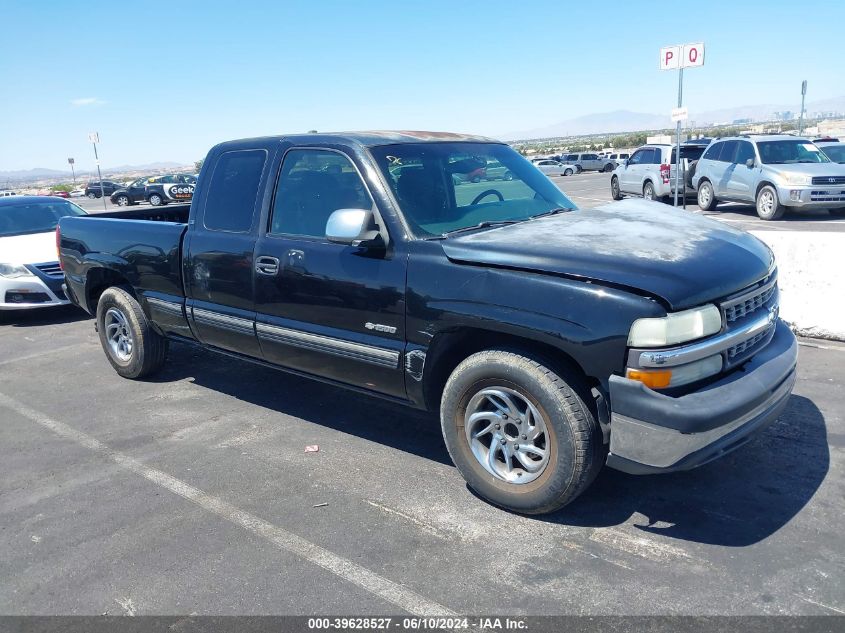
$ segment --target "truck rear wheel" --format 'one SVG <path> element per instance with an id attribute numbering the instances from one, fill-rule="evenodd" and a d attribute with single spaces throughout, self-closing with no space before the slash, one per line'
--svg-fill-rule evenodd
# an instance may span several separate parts
<path id="1" fill-rule="evenodd" d="M 576 372 L 556 372 L 544 364 L 519 352 L 493 349 L 476 353 L 459 364 L 447 381 L 441 402 L 441 425 L 448 450 L 456 466 L 470 487 L 491 503 L 516 512 L 534 514 L 551 512 L 571 502 L 589 486 L 603 465 L 604 449 L 600 428 L 585 402 L 586 387 Z"/>
<path id="2" fill-rule="evenodd" d="M 159 370 L 165 362 L 168 346 L 167 339 L 153 330 L 136 299 L 124 289 L 119 287 L 110 287 L 99 298 L 96 317 L 100 341 L 108 359 L 117 373 L 126 378 L 135 379 L 147 376 Z"/>

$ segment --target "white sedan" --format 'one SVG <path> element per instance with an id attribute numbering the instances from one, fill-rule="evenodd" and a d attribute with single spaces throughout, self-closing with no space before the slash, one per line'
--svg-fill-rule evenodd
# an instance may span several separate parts
<path id="1" fill-rule="evenodd" d="M 55 233 L 60 217 L 85 215 L 85 211 L 73 203 L 60 198 L 48 196 L 15 196 L 0 199 L 0 320 L 12 310 L 24 310 L 69 304 L 62 290 L 64 276 L 58 262 Z"/>
<path id="2" fill-rule="evenodd" d="M 574 165 L 569 164 L 550 159 L 538 161 L 535 164 L 542 172 L 548 176 L 570 176 L 578 172 L 578 167 Z"/>

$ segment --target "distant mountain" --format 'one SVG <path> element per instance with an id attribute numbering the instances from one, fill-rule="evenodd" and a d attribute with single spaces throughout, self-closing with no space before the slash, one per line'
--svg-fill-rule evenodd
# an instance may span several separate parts
<path id="1" fill-rule="evenodd" d="M 505 139 L 514 140 L 608 133 L 616 133 L 669 128 L 673 126 L 668 113 L 664 115 L 619 110 L 611 112 L 586 115 L 546 126 L 500 135 Z M 704 125 L 729 123 L 739 119 L 750 119 L 754 121 L 767 121 L 775 118 L 775 113 L 789 111 L 796 113 L 800 110 L 800 102 L 789 105 L 780 105 L 766 104 L 735 107 L 703 112 L 697 112 L 690 106 L 690 119 L 698 126 Z M 845 96 L 806 103 L 807 115 L 827 111 L 845 112 Z"/>
<path id="2" fill-rule="evenodd" d="M 26 170 L 0 171 L 0 182 L 25 182 L 49 179 L 69 179 L 73 176 L 71 171 L 64 171 L 45 168 L 35 168 Z M 185 165 L 181 163 L 166 161 L 137 165 L 124 165 L 102 168 L 103 173 L 114 174 L 130 172 L 153 172 L 181 167 L 193 169 L 193 165 Z M 77 175 L 94 173 L 90 170 L 77 169 Z"/>

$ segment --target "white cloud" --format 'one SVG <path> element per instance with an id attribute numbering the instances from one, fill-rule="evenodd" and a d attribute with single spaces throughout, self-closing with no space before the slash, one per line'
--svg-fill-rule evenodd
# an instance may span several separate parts
<path id="1" fill-rule="evenodd" d="M 76 107 L 94 105 L 101 105 L 106 102 L 94 97 L 87 97 L 85 98 L 79 98 L 71 100 L 71 104 Z"/>

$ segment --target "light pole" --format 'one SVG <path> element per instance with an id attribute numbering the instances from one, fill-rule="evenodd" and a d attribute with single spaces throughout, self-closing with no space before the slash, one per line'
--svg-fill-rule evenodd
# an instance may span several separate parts
<path id="1" fill-rule="evenodd" d="M 93 132 L 88 134 L 89 141 L 93 143 L 95 158 L 95 163 L 96 163 L 101 193 L 101 197 L 103 204 L 104 210 L 107 211 L 107 207 L 105 199 L 104 190 L 99 160 L 97 150 L 97 144 L 99 141 L 99 137 L 97 132 Z"/>
<path id="2" fill-rule="evenodd" d="M 803 123 L 805 108 L 805 98 L 807 90 L 807 80 L 802 81 L 801 95 L 802 93 L 801 111 L 799 115 L 799 126 L 798 133 L 800 137 L 803 132 Z"/>
<path id="3" fill-rule="evenodd" d="M 76 187 L 75 170 L 74 166 L 75 162 L 75 159 L 71 157 L 70 156 L 67 160 L 72 170 L 72 175 L 74 188 Z"/>

